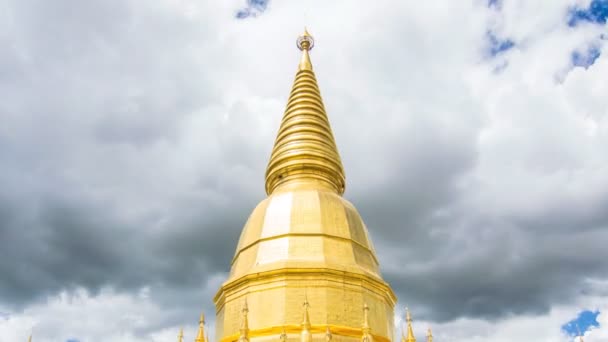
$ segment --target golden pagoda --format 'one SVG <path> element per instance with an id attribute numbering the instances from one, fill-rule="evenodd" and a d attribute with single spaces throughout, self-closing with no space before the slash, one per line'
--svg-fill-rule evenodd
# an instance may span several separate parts
<path id="1" fill-rule="evenodd" d="M 265 188 L 268 196 L 257 205 L 244 226 L 231 265 L 229 277 L 222 285 L 214 298 L 216 309 L 216 339 L 222 342 L 245 341 L 330 341 L 374 341 L 387 342 L 393 340 L 395 295 L 380 273 L 378 260 L 366 227 L 356 208 L 342 196 L 345 190 L 345 174 L 321 96 L 309 54 L 314 45 L 313 37 L 306 31 L 296 42 L 302 54 L 287 105 L 267 167 Z"/>

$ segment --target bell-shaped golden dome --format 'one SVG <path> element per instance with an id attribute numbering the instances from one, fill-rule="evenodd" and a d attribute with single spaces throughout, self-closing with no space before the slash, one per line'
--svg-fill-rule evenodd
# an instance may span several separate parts
<path id="1" fill-rule="evenodd" d="M 303 341 L 324 341 L 329 327 L 338 341 L 357 342 L 361 340 L 361 327 L 364 319 L 368 339 L 380 342 L 390 342 L 393 333 L 394 307 L 396 299 L 390 287 L 381 277 L 375 252 L 362 219 L 353 205 L 342 197 L 345 187 L 344 171 L 310 60 L 309 51 L 314 45 L 312 37 L 306 32 L 297 40 L 302 55 L 292 90 L 270 159 L 266 173 L 266 189 L 268 196 L 254 210 L 244 227 L 233 259 L 229 278 L 221 287 L 214 299 L 217 312 L 216 333 L 220 342 L 232 342 L 243 338 L 238 325 L 240 303 L 246 302 L 249 309 L 247 339 L 256 342 L 279 340 L 287 334 L 299 334 Z M 311 305 L 306 307 L 306 324 L 302 323 L 300 304 L 304 300 Z M 374 311 L 368 318 L 361 309 L 365 303 Z"/>
<path id="2" fill-rule="evenodd" d="M 249 218 L 242 232 L 232 264 L 230 279 L 235 279 L 250 274 L 254 274 L 278 268 L 322 268 L 356 273 L 381 278 L 375 253 L 364 223 L 353 205 L 333 191 L 301 188 L 295 191 L 275 192 L 258 205 Z"/>

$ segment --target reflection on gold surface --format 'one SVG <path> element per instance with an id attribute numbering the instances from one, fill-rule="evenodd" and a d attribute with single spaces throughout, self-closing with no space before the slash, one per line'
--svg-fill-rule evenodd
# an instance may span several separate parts
<path id="1" fill-rule="evenodd" d="M 311 35 L 306 31 L 297 41 L 302 55 L 282 122 L 277 135 L 266 173 L 266 189 L 268 197 L 259 203 L 250 216 L 241 234 L 232 263 L 229 277 L 219 290 L 214 299 L 216 306 L 216 334 L 219 341 L 299 341 L 304 342 L 336 340 L 341 341 L 392 341 L 395 297 L 389 285 L 382 279 L 376 254 L 364 223 L 355 207 L 342 197 L 345 187 L 344 171 L 313 70 L 309 52 L 315 44 Z"/>

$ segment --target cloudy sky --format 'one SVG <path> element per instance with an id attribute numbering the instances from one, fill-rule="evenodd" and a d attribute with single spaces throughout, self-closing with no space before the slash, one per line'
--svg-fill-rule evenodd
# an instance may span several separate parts
<path id="1" fill-rule="evenodd" d="M 414 328 L 421 341 L 428 325 L 433 326 L 437 342 L 574 341 L 577 322 L 589 342 L 608 341 L 608 8 L 608 0 L 319 1 L 188 0 L 2 0 L 0 10 L 0 342 L 24 341 L 33 332 L 35 342 L 106 342 L 174 341 L 181 325 L 188 341 L 193 339 L 200 310 L 213 317 L 212 297 L 226 276 L 239 233 L 251 210 L 264 196 L 264 171 L 300 57 L 294 41 L 306 25 L 317 40 L 311 57 L 347 174 L 346 197 L 357 206 L 371 231 L 384 275 L 399 296 L 397 315 L 408 305 L 414 314 Z"/>

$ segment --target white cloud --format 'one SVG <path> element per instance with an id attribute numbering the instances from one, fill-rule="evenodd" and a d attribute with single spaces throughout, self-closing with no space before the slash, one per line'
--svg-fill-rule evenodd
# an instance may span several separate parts
<path id="1" fill-rule="evenodd" d="M 293 41 L 306 24 L 317 42 L 311 56 L 348 175 L 347 196 L 361 209 L 376 243 L 383 269 L 394 278 L 401 301 L 435 318 L 443 314 L 454 321 L 432 324 L 438 341 L 564 341 L 559 328 L 583 307 L 600 307 L 603 326 L 587 333 L 587 342 L 606 338 L 606 297 L 582 297 L 577 276 L 604 277 L 606 226 L 605 206 L 608 193 L 608 116 L 607 95 L 608 55 L 604 52 L 589 69 L 570 67 L 570 52 L 588 45 L 605 27 L 585 24 L 573 29 L 565 25 L 567 6 L 590 1 L 504 1 L 501 11 L 486 9 L 484 1 L 381 1 L 372 6 L 350 1 L 272 2 L 267 13 L 253 20 L 235 21 L 234 14 L 245 2 L 169 0 L 152 4 L 134 3 L 118 11 L 127 18 L 75 23 L 53 36 L 33 25 L 45 21 L 35 16 L 30 24 L 8 25 L 0 37 L 16 49 L 0 62 L 13 58 L 31 71 L 10 84 L 11 100 L 0 104 L 5 123 L 0 128 L 0 142 L 15 148 L 17 157 L 0 149 L 0 159 L 15 163 L 0 182 L 30 205 L 47 191 L 95 203 L 98 215 L 112 215 L 143 238 L 163 233 L 168 245 L 187 209 L 213 218 L 216 207 L 227 208 L 221 215 L 242 216 L 263 196 L 263 172 L 299 58 Z M 184 293 L 176 305 L 164 300 L 163 286 L 143 283 L 140 295 L 105 290 L 98 294 L 64 291 L 21 311 L 7 307 L 8 318 L 0 320 L 0 342 L 23 341 L 33 330 L 36 342 L 78 338 L 82 341 L 173 341 L 183 318 Z M 488 59 L 486 31 L 491 30 L 517 44 L 494 60 Z M 173 261 L 186 273 L 194 260 L 219 263 L 197 245 L 195 254 Z M 195 228 L 205 240 L 217 238 L 214 227 L 227 216 Z M 128 260 L 159 262 L 156 257 L 135 255 Z M 415 281 L 442 294 L 415 290 Z M 203 291 L 210 297 L 220 282 L 213 278 L 213 289 Z M 74 44 L 87 53 L 80 57 L 71 48 Z M 477 306 L 475 299 L 484 296 L 492 299 Z M 86 19 L 101 17 L 105 6 Z M 460 300 L 457 286 L 469 290 Z M 186 334 L 192 337 L 195 325 L 187 325 Z M 439 297 L 451 302 L 443 311 Z M 429 282 L 448 274 L 448 281 Z M 91 28 L 80 37 L 78 27 Z M 41 81 L 31 86 L 28 76 Z M 418 322 L 420 332 L 428 322 Z"/>
<path id="2" fill-rule="evenodd" d="M 0 342 L 26 341 L 29 335 L 33 334 L 33 341 L 40 342 L 50 342 L 65 341 L 69 339 L 76 339 L 83 342 L 109 341 L 118 342 L 134 342 L 145 341 L 162 342 L 175 340 L 180 328 L 179 324 L 171 326 L 158 326 L 159 322 L 172 315 L 172 309 L 165 309 L 150 300 L 148 290 L 143 289 L 138 296 L 116 293 L 111 290 L 103 290 L 100 294 L 92 295 L 82 289 L 72 292 L 63 292 L 56 296 L 49 297 L 46 302 L 30 306 L 21 313 L 12 314 L 4 320 L 0 320 Z M 193 317 L 190 324 L 184 326 L 185 336 L 189 338 L 195 336 L 198 327 L 196 323 L 197 319 Z"/>

